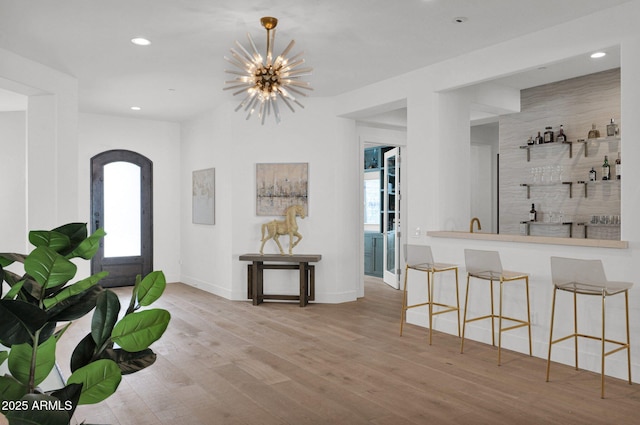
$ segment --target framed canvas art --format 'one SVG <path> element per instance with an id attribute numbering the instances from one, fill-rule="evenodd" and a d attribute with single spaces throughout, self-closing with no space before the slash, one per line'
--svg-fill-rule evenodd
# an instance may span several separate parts
<path id="1" fill-rule="evenodd" d="M 256 165 L 256 212 L 258 216 L 279 216 L 283 215 L 287 207 L 294 205 L 302 205 L 307 216 L 308 214 L 308 163 L 263 163 Z"/>
<path id="2" fill-rule="evenodd" d="M 211 225 L 215 224 L 215 168 L 200 170 L 193 171 L 192 178 L 192 222 L 195 224 L 204 224 Z"/>

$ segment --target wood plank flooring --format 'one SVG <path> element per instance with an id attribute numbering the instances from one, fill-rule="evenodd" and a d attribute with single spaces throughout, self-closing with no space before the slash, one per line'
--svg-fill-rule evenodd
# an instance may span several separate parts
<path id="1" fill-rule="evenodd" d="M 183 284 L 170 284 L 158 305 L 172 312 L 172 321 L 164 337 L 153 346 L 159 358 L 152 367 L 133 375 L 125 376 L 117 393 L 101 404 L 78 407 L 77 420 L 97 424 L 219 424 L 304 425 L 308 424 L 385 425 L 436 424 L 635 424 L 640 410 L 640 386 L 612 378 L 606 380 L 606 400 L 599 398 L 599 375 L 556 364 L 552 365 L 552 382 L 545 383 L 545 360 L 504 350 L 502 367 L 496 365 L 497 354 L 494 347 L 472 341 L 465 342 L 465 354 L 459 354 L 459 338 L 435 332 L 432 346 L 428 346 L 426 329 L 407 324 L 403 337 L 399 336 L 401 294 L 374 279 L 367 279 L 365 297 L 355 302 L 336 305 L 311 304 L 301 309 L 297 303 L 271 302 L 255 306 L 249 302 L 229 301 Z M 68 358 L 68 353 L 89 329 L 87 319 L 73 324 L 59 343 L 59 358 Z M 126 303 L 130 289 L 120 287 L 117 292 Z M 67 365 L 60 365 L 67 374 Z"/>

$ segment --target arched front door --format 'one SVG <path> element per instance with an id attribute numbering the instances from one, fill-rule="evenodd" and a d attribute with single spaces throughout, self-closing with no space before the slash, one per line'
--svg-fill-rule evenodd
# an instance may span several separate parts
<path id="1" fill-rule="evenodd" d="M 92 232 L 99 228 L 103 228 L 107 234 L 102 241 L 98 250 L 91 263 L 92 274 L 107 270 L 110 274 L 100 282 L 105 287 L 134 285 L 137 275 L 145 275 L 153 270 L 153 241 L 152 162 L 147 158 L 135 152 L 124 150 L 112 150 L 98 154 L 91 159 L 92 184 L 91 189 L 91 228 Z"/>

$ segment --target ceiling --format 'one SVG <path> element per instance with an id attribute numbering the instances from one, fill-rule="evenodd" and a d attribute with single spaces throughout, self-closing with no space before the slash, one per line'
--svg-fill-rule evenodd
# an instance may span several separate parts
<path id="1" fill-rule="evenodd" d="M 297 42 L 292 54 L 303 51 L 307 64 L 314 68 L 313 76 L 307 78 L 315 89 L 310 96 L 333 96 L 484 47 L 621 4 L 630 0 L 383 0 L 103 0 L 0 0 L 0 47 L 78 78 L 80 111 L 172 121 L 181 121 L 233 99 L 231 92 L 221 90 L 229 76 L 223 71 L 231 66 L 223 59 L 236 40 L 247 46 L 246 32 L 251 33 L 260 51 L 264 51 L 266 33 L 258 21 L 265 15 L 279 18 L 274 51 L 280 52 L 292 38 Z M 508 83 L 517 86 L 536 85 L 551 78 L 534 72 L 526 78 L 513 76 Z M 129 40 L 135 37 L 146 37 L 153 43 L 146 47 L 135 46 Z M 456 23 L 456 17 L 466 17 L 466 22 Z M 131 111 L 130 106 L 139 106 L 141 111 Z"/>

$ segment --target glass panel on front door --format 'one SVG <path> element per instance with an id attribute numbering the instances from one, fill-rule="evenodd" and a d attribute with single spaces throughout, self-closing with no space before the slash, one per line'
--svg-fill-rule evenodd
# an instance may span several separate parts
<path id="1" fill-rule="evenodd" d="M 113 162 L 104 165 L 104 229 L 107 234 L 104 239 L 104 257 L 141 256 L 141 207 L 140 166 L 127 162 Z"/>

